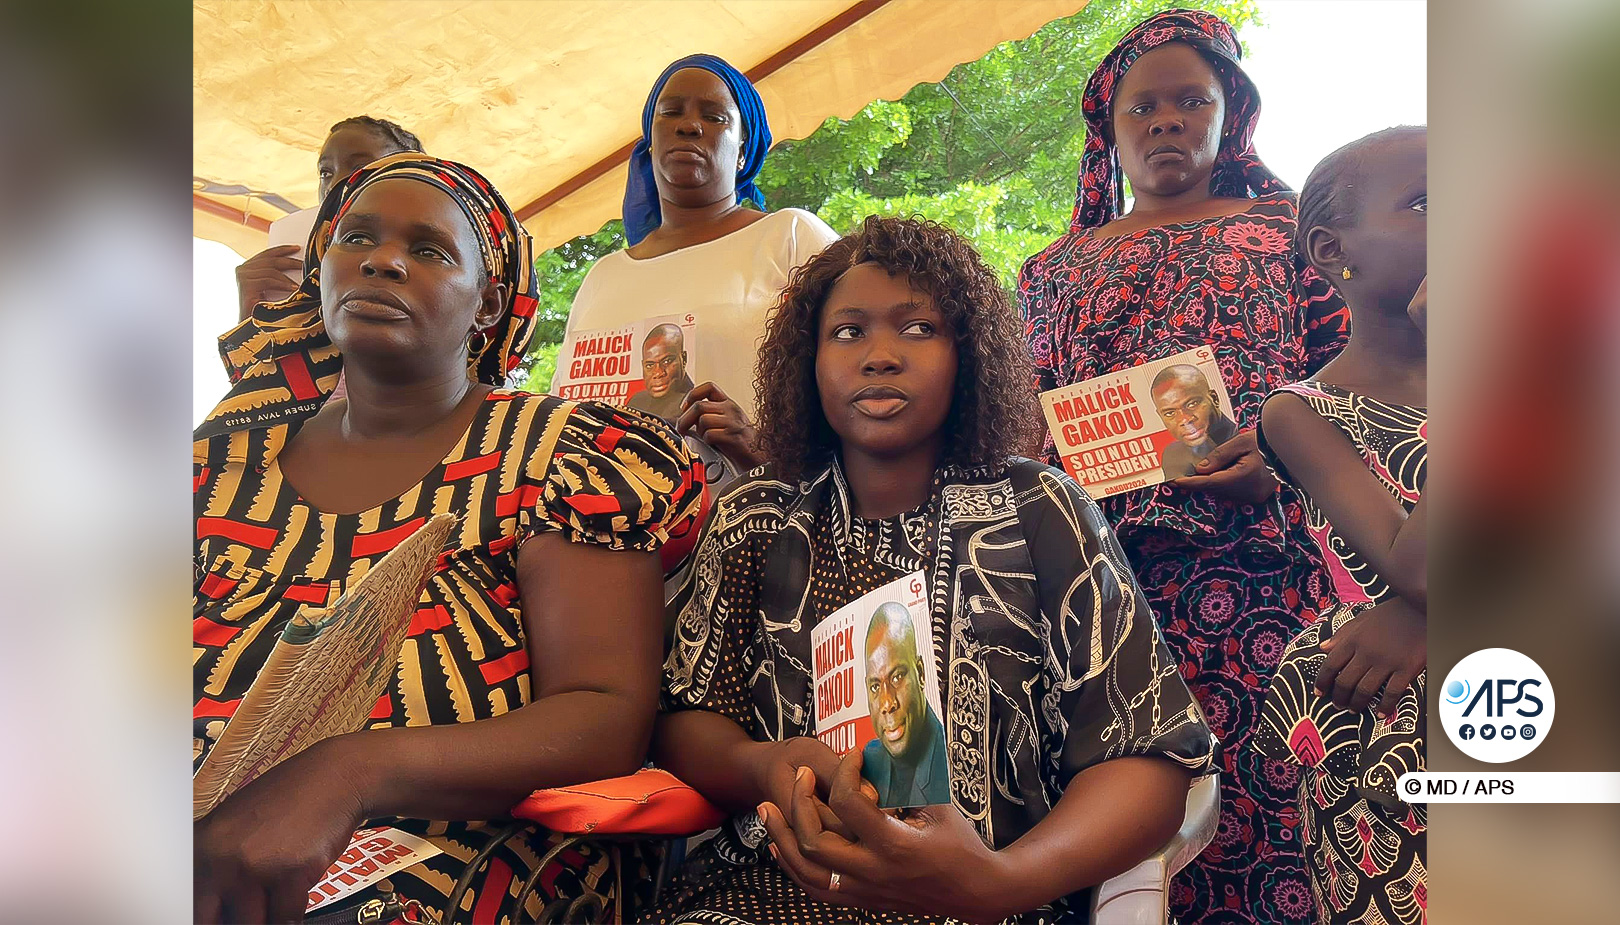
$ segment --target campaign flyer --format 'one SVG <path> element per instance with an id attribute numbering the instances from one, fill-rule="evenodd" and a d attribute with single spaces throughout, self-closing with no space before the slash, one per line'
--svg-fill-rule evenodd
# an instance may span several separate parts
<path id="1" fill-rule="evenodd" d="M 1064 468 L 1095 500 L 1194 474 L 1196 463 L 1238 432 L 1233 409 L 1211 347 L 1204 346 L 1040 394 L 1042 409 Z"/>
<path id="2" fill-rule="evenodd" d="M 698 367 L 698 335 L 695 317 L 689 314 L 653 317 L 620 328 L 571 332 L 560 345 L 552 393 L 570 401 L 600 401 L 651 413 L 673 424 L 679 416 L 682 402 L 695 384 L 691 371 Z"/>
<path id="3" fill-rule="evenodd" d="M 397 872 L 443 852 L 441 848 L 424 839 L 392 827 L 373 827 L 355 832 L 347 849 L 328 869 L 324 877 L 310 889 L 306 912 L 318 909 Z"/>
<path id="4" fill-rule="evenodd" d="M 924 573 L 919 571 L 900 578 L 857 599 L 818 623 L 811 631 L 815 735 L 840 756 L 855 748 L 863 749 L 863 776 L 877 789 L 879 806 L 890 809 L 950 802 L 947 744 L 939 698 L 940 687 Z"/>

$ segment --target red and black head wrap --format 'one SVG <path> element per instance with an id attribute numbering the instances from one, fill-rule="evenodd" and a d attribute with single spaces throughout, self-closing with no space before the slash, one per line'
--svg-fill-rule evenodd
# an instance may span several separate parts
<path id="1" fill-rule="evenodd" d="M 434 185 L 456 201 L 474 227 L 485 270 L 491 279 L 506 285 L 505 313 L 487 330 L 487 346 L 468 357 L 468 375 L 480 382 L 501 387 L 521 360 L 534 327 L 537 297 L 530 237 L 504 199 L 484 177 L 466 165 L 410 151 L 383 158 L 355 172 L 326 197 L 305 250 L 305 277 L 295 292 L 283 301 L 258 305 L 249 319 L 220 338 L 220 349 L 234 386 L 194 433 L 194 441 L 233 431 L 288 424 L 316 411 L 335 388 L 343 360 L 328 338 L 321 315 L 320 265 L 338 221 L 365 188 L 381 179 L 407 178 Z"/>
<path id="2" fill-rule="evenodd" d="M 1260 111 L 1260 94 L 1239 65 L 1242 51 L 1231 26 L 1216 16 L 1200 11 L 1173 9 L 1156 15 L 1134 27 L 1105 57 L 1090 77 L 1081 105 L 1087 131 L 1071 231 L 1076 233 L 1105 224 L 1121 215 L 1124 201 L 1123 174 L 1112 132 L 1111 120 L 1115 90 L 1129 68 L 1144 54 L 1173 41 L 1191 45 L 1205 57 L 1221 79 L 1225 94 L 1226 121 L 1211 178 L 1211 196 L 1248 198 L 1289 189 L 1257 158 L 1252 142 Z"/>

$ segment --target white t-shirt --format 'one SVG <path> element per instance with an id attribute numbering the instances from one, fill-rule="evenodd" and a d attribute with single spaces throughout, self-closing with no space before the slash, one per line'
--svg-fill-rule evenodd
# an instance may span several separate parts
<path id="1" fill-rule="evenodd" d="M 690 371 L 695 381 L 712 380 L 753 419 L 757 407 L 753 384 L 754 365 L 769 309 L 775 304 L 792 271 L 839 237 L 827 224 L 810 212 L 788 207 L 714 240 L 646 259 L 633 259 L 623 250 L 604 256 L 589 270 L 573 302 L 567 324 L 568 333 L 618 328 L 661 316 L 693 314 L 702 353 L 698 368 Z"/>

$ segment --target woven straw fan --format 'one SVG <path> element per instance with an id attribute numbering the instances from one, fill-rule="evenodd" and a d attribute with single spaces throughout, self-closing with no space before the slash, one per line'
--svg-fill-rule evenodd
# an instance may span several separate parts
<path id="1" fill-rule="evenodd" d="M 329 607 L 299 615 L 289 624 L 194 779 L 194 819 L 200 819 L 231 794 L 277 764 L 328 737 L 360 730 L 389 684 L 414 610 L 456 519 L 451 514 L 437 514 L 383 558 Z"/>

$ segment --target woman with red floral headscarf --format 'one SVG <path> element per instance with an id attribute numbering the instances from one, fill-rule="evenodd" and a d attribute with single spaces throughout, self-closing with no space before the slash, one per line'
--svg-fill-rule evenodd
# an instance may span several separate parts
<path id="1" fill-rule="evenodd" d="M 1041 392 L 1207 345 L 1212 345 L 1240 430 L 1197 465 L 1197 474 L 1106 499 L 1102 504 L 1150 600 L 1168 642 L 1221 743 L 1221 825 L 1216 840 L 1172 885 L 1172 909 L 1182 922 L 1292 922 L 1310 919 L 1313 905 L 1297 831 L 1296 768 L 1248 750 L 1264 689 L 1288 642 L 1332 603 L 1332 592 L 1292 494 L 1280 494 L 1256 447 L 1254 432 L 1262 400 L 1273 388 L 1307 376 L 1337 353 L 1347 338 L 1347 312 L 1327 282 L 1293 255 L 1296 198 L 1259 160 L 1252 147 L 1260 96 L 1237 63 L 1242 51 L 1229 24 L 1202 11 L 1170 10 L 1139 24 L 1107 55 L 1091 77 L 1082 104 L 1087 133 L 1072 229 L 1026 263 L 1018 285 Z M 1124 178 L 1135 197 L 1127 209 Z M 1048 436 L 1046 458 L 1057 460 Z"/>

